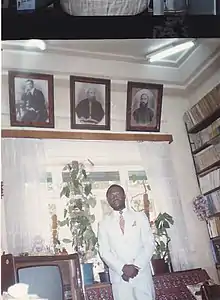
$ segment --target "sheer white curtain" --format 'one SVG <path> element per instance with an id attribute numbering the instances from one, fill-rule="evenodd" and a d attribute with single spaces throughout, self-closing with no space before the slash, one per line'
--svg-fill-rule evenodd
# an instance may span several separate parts
<path id="1" fill-rule="evenodd" d="M 5 230 L 1 233 L 5 236 L 3 241 L 7 241 L 7 250 L 9 253 L 18 254 L 22 252 L 31 251 L 35 240 L 37 236 L 42 238 L 43 241 L 48 245 L 50 242 L 50 220 L 48 207 L 46 185 L 44 184 L 46 181 L 46 173 L 44 161 L 44 146 L 43 141 L 39 140 L 25 139 L 2 139 L 2 179 L 4 183 L 4 205 L 2 213 L 5 219 Z"/>
<path id="2" fill-rule="evenodd" d="M 6 227 L 5 212 L 4 214 L 5 210 L 5 200 L 4 195 L 1 200 L 1 252 L 2 254 L 4 250 L 6 254 L 7 252 L 8 254 L 8 246 L 7 239 L 7 235 L 3 233 L 6 233 Z"/>
<path id="3" fill-rule="evenodd" d="M 174 270 L 182 270 L 191 268 L 192 266 L 190 259 L 190 249 L 187 231 L 182 208 L 180 197 L 178 193 L 178 189 L 170 153 L 170 147 L 168 143 L 164 142 L 140 142 L 138 145 L 143 164 L 152 190 L 152 195 L 154 200 L 156 211 L 162 213 L 166 212 L 173 216 L 175 223 L 169 231 L 169 234 L 171 238 L 170 248 L 172 263 Z"/>

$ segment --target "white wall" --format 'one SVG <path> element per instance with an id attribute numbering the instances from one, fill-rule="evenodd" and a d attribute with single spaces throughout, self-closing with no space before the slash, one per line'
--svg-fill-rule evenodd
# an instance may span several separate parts
<path id="1" fill-rule="evenodd" d="M 186 222 L 191 249 L 191 259 L 195 267 L 199 267 L 206 268 L 211 277 L 216 278 L 216 272 L 209 244 L 207 229 L 203 222 L 198 221 L 192 207 L 192 199 L 197 195 L 199 191 L 194 169 L 193 162 L 189 147 L 188 140 L 182 118 L 184 112 L 191 106 L 191 102 L 181 97 L 167 96 L 165 92 L 163 99 L 162 119 L 161 132 L 173 134 L 174 141 L 171 145 L 172 156 L 184 213 L 180 218 L 184 217 Z M 112 106 L 111 113 L 112 131 L 118 131 L 123 132 L 125 128 L 126 96 L 126 80 L 118 80 L 117 72 L 124 73 L 123 70 L 119 70 L 116 62 L 111 62 L 111 73 L 106 69 L 102 76 L 107 77 L 109 76 L 112 80 L 113 90 L 111 94 L 111 98 Z M 61 79 L 55 77 L 54 87 L 55 89 L 55 119 L 56 129 L 66 130 L 70 130 L 70 107 L 68 74 Z M 3 76 L 2 97 L 2 128 L 10 128 L 9 113 L 7 76 Z M 81 64 L 81 70 L 80 74 L 74 72 L 74 65 L 70 63 L 73 58 L 69 57 L 70 65 L 72 65 L 72 74 L 78 75 L 91 76 L 88 66 L 88 62 Z M 47 69 L 51 66 L 45 66 L 38 57 L 37 69 L 42 68 L 42 73 Z M 98 70 L 102 70 L 103 61 L 100 60 L 100 66 L 96 66 Z M 133 74 L 132 64 L 130 64 L 130 69 L 125 70 Z M 24 59 L 23 67 L 25 70 L 26 64 Z M 137 73 L 138 67 L 137 65 L 134 73 Z M 51 64 L 54 61 L 50 58 Z M 16 59 L 14 62 L 16 69 Z"/>

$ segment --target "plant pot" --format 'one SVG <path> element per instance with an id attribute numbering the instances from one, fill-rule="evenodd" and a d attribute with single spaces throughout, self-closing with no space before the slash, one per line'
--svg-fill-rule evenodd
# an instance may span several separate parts
<path id="1" fill-rule="evenodd" d="M 93 264 L 94 263 L 83 263 L 82 266 L 83 277 L 84 285 L 92 285 L 94 282 Z"/>
<path id="2" fill-rule="evenodd" d="M 151 261 L 154 273 L 154 275 L 159 275 L 167 273 L 169 273 L 169 267 L 168 263 L 166 263 L 164 259 L 152 259 L 152 261 Z"/>
<path id="3" fill-rule="evenodd" d="M 110 279 L 109 272 L 107 271 L 103 271 L 105 272 L 100 272 L 99 274 L 100 282 L 103 283 L 110 283 Z"/>

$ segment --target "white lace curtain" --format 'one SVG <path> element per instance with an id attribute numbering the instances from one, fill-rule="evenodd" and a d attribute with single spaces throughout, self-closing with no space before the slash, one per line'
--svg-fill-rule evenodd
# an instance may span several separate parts
<path id="1" fill-rule="evenodd" d="M 46 187 L 45 183 L 46 179 L 46 173 L 44 161 L 44 146 L 42 140 L 20 139 L 2 139 L 2 179 L 4 183 L 4 204 L 2 207 L 2 214 L 5 220 L 5 229 L 2 233 L 2 240 L 4 243 L 1 250 L 16 254 L 32 250 L 34 240 L 40 236 L 46 244 L 50 243 L 50 220 L 48 208 Z"/>
<path id="2" fill-rule="evenodd" d="M 138 143 L 143 165 L 148 178 L 149 183 L 151 187 L 156 211 L 161 213 L 166 212 L 174 217 L 174 224 L 169 231 L 169 234 L 171 238 L 170 247 L 173 268 L 177 271 L 193 268 L 190 259 L 190 248 L 185 220 L 182 209 L 181 200 L 179 194 L 171 157 L 169 144 L 165 142 L 141 142 L 143 143 Z"/>
<path id="3" fill-rule="evenodd" d="M 33 242 L 36 236 L 40 236 L 48 246 L 51 238 L 50 229 L 50 219 L 48 207 L 48 194 L 46 187 L 45 147 L 49 146 L 42 140 L 20 139 L 2 139 L 2 168 L 4 187 L 4 194 L 2 210 L 3 217 L 2 238 L 2 249 L 14 254 L 32 250 Z M 175 270 L 184 270 L 192 267 L 190 260 L 190 250 L 186 226 L 179 195 L 171 158 L 170 153 L 170 147 L 167 143 L 149 142 L 138 143 L 134 142 L 125 143 L 117 142 L 111 144 L 111 147 L 116 147 L 114 151 L 109 152 L 97 142 L 93 142 L 95 157 L 97 157 L 97 148 L 101 161 L 108 159 L 115 161 L 113 157 L 116 152 L 122 154 L 117 156 L 117 161 L 121 163 L 126 163 L 127 159 L 124 158 L 127 147 L 128 147 L 134 161 L 139 161 L 144 168 L 147 175 L 152 191 L 152 198 L 157 212 L 167 212 L 173 216 L 175 223 L 170 230 L 171 241 L 170 246 L 172 261 L 173 266 Z M 80 149 L 85 160 L 87 157 L 87 150 L 81 151 L 88 148 L 88 141 L 81 142 Z M 73 151 L 71 155 L 78 154 Z M 81 146 L 85 143 L 85 147 Z"/>

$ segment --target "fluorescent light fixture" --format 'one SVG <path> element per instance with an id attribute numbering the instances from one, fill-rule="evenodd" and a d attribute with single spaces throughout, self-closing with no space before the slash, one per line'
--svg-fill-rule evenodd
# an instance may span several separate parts
<path id="1" fill-rule="evenodd" d="M 35 48 L 39 49 L 43 51 L 46 49 L 46 44 L 43 40 L 37 39 L 31 39 L 27 41 L 25 45 L 26 47 L 31 48 Z"/>
<path id="2" fill-rule="evenodd" d="M 188 49 L 192 48 L 195 44 L 195 41 L 188 41 L 183 43 L 174 45 L 170 45 L 164 49 L 160 50 L 157 51 L 157 52 L 147 55 L 147 59 L 151 62 L 159 61 L 164 58 L 172 55 L 182 51 Z"/>

